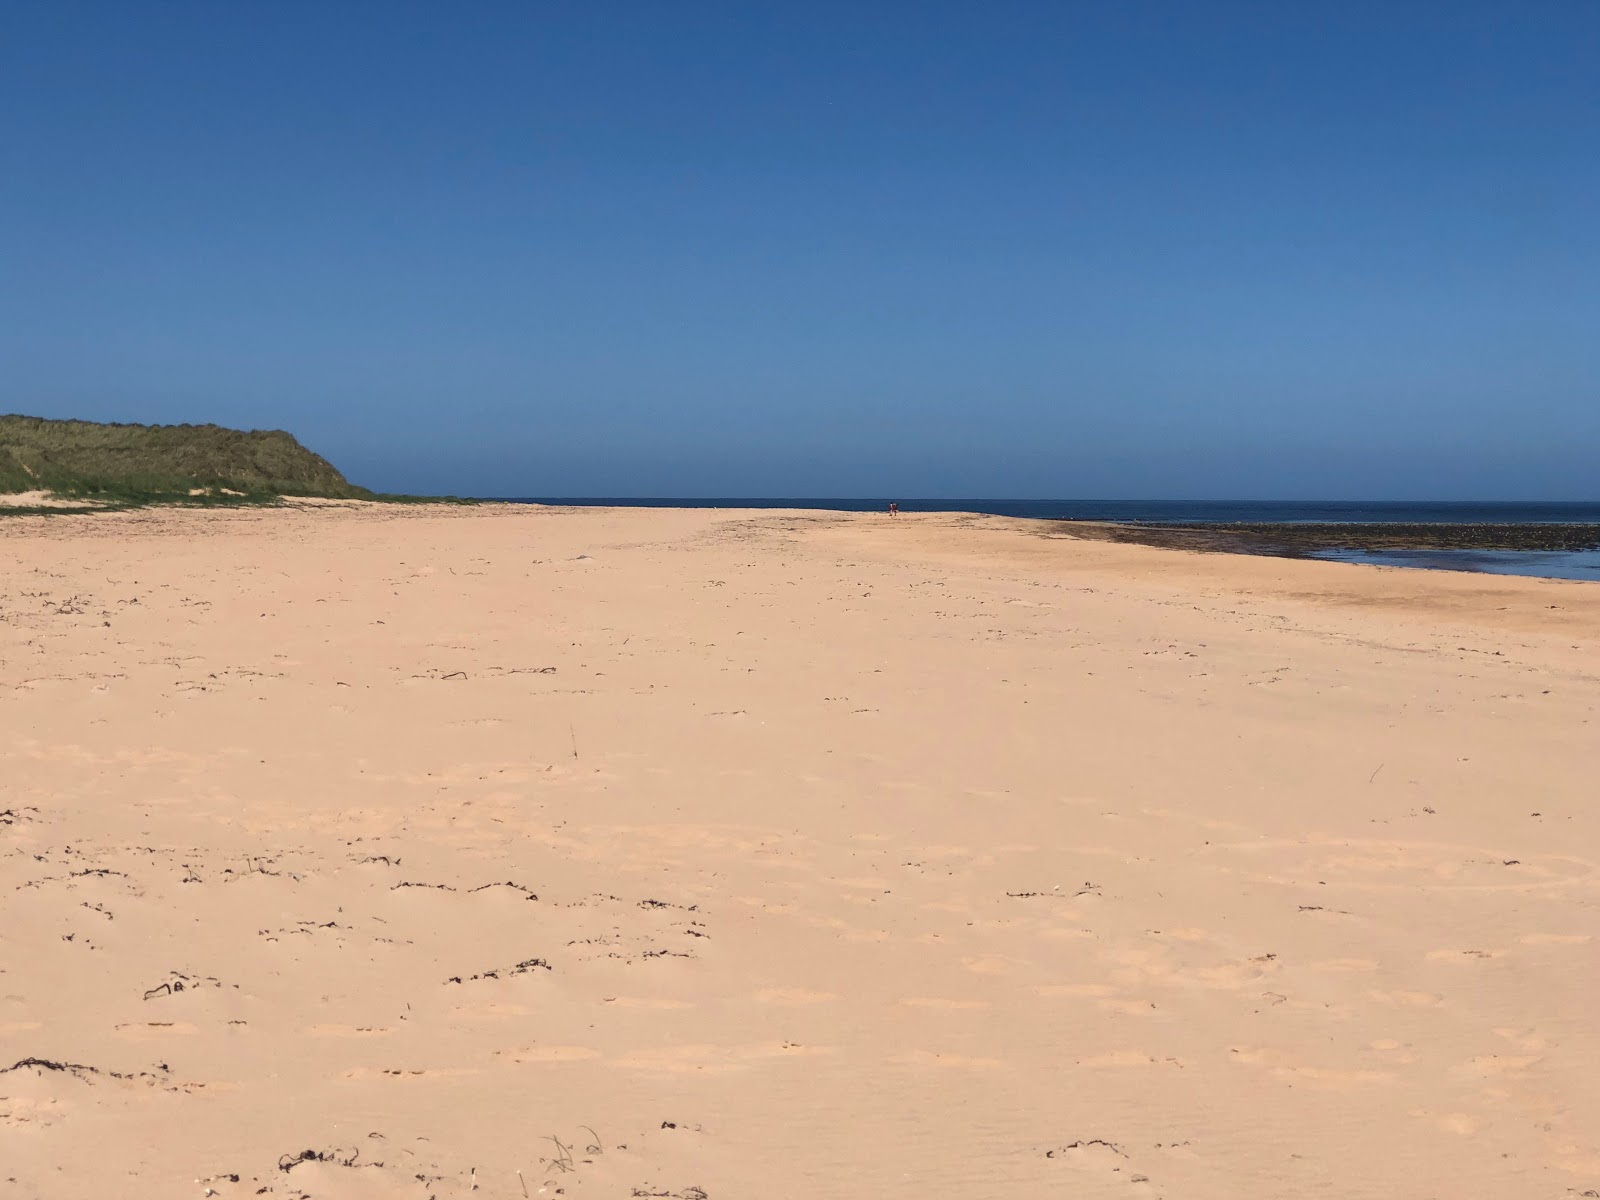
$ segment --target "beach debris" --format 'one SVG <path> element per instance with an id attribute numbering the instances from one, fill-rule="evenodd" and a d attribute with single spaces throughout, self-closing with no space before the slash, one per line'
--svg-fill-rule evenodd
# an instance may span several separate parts
<path id="1" fill-rule="evenodd" d="M 502 978 L 530 973 L 536 969 L 553 970 L 550 964 L 542 958 L 535 957 L 522 961 L 509 968 L 498 968 L 469 976 L 464 979 L 460 976 L 453 976 L 444 981 L 447 984 L 457 984 L 482 980 L 498 980 Z"/>
<path id="2" fill-rule="evenodd" d="M 354 1167 L 361 1151 L 358 1146 L 346 1152 L 339 1149 L 324 1151 L 308 1149 L 295 1154 L 282 1154 L 278 1161 L 278 1169 L 286 1173 L 292 1171 L 295 1167 L 307 1162 L 330 1163 L 341 1166 Z M 375 1167 L 382 1163 L 373 1163 Z"/>
<path id="3" fill-rule="evenodd" d="M 69 878 L 95 877 L 109 877 L 113 876 L 128 878 L 125 872 L 101 868 L 87 868 L 80 870 L 69 872 Z"/>
<path id="4" fill-rule="evenodd" d="M 172 979 L 145 991 L 142 997 L 146 1000 L 163 995 L 169 996 L 203 987 L 221 988 L 225 986 L 216 977 L 191 977 L 179 972 L 172 972 Z"/>
<path id="5" fill-rule="evenodd" d="M 502 882 L 492 882 L 468 889 L 469 893 L 475 893 L 494 888 L 507 888 L 524 893 L 526 899 L 531 901 L 538 900 L 537 894 L 525 886 L 513 881 L 506 881 Z"/>
<path id="6" fill-rule="evenodd" d="M 1099 1147 L 1110 1151 L 1120 1157 L 1127 1158 L 1126 1152 L 1117 1144 L 1102 1138 L 1076 1140 L 1045 1152 L 1045 1157 L 1052 1159 L 1072 1151 Z"/>
<path id="7" fill-rule="evenodd" d="M 119 1072 L 84 1064 L 33 1057 L 29 1057 L 17 1061 L 9 1067 L 0 1068 L 0 1075 L 22 1070 L 32 1070 L 41 1074 L 46 1071 L 65 1073 L 86 1081 L 92 1076 L 101 1076 L 117 1079 L 130 1080 L 142 1078 L 155 1079 L 155 1074 L 148 1072 Z"/>

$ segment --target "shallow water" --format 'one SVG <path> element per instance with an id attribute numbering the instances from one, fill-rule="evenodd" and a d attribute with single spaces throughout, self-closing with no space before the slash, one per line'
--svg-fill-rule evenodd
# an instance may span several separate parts
<path id="1" fill-rule="evenodd" d="M 1412 550 L 1363 550 L 1329 549 L 1310 552 L 1309 557 L 1325 560 L 1362 564 L 1542 577 L 1600 582 L 1600 550 L 1558 551 L 1424 549 Z"/>

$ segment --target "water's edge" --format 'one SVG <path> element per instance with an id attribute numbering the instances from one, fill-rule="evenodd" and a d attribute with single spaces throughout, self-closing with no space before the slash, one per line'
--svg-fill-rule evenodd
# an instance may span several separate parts
<path id="1" fill-rule="evenodd" d="M 1393 566 L 1600 581 L 1600 502 L 1435 502 L 1267 501 L 1197 502 L 1056 500 L 915 499 L 898 501 L 899 511 L 972 513 L 1059 522 L 1067 526 L 1054 535 L 1144 544 L 1202 552 L 1244 553 Z M 886 512 L 888 501 L 863 498 L 788 498 L 539 497 L 509 498 L 509 502 L 575 506 L 720 508 L 796 508 L 823 511 Z"/>
<path id="2" fill-rule="evenodd" d="M 581 506 L 712 508 L 788 508 L 830 511 L 884 511 L 893 499 L 903 512 L 967 512 L 1021 518 L 1176 524 L 1246 523 L 1361 523 L 1384 522 L 1463 524 L 1600 523 L 1600 501 L 1555 502 L 1271 501 L 1138 501 L 1075 499 L 1041 500 L 963 498 L 694 497 L 484 497 L 505 502 Z"/>

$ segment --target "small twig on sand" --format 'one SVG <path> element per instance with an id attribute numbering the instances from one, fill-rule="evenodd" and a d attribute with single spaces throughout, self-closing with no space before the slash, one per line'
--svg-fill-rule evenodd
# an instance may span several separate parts
<path id="1" fill-rule="evenodd" d="M 1381 763 L 1375 769 L 1369 777 L 1369 784 L 1371 784 L 1384 767 L 1385 763 Z"/>
<path id="2" fill-rule="evenodd" d="M 569 731 L 572 741 L 572 754 L 575 759 L 579 758 L 575 734 L 575 727 L 569 722 Z"/>
<path id="3" fill-rule="evenodd" d="M 529 1197 L 529 1193 L 521 1171 L 518 1168 L 517 1173 L 524 1197 Z"/>

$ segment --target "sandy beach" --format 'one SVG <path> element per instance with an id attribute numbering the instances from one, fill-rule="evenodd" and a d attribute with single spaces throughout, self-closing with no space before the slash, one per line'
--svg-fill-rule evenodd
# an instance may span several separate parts
<path id="1" fill-rule="evenodd" d="M 22 1200 L 183 1197 L 764 1197 L 1556 1198 L 1600 1193 L 1600 875 L 1600 586 L 1186 552 L 1064 538 L 1052 526 L 997 518 L 789 512 L 293 505 L 282 508 L 0 518 L 0 1194 Z"/>

